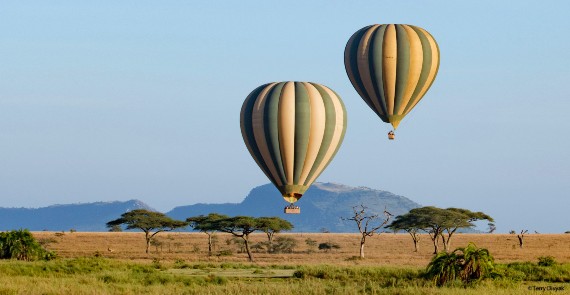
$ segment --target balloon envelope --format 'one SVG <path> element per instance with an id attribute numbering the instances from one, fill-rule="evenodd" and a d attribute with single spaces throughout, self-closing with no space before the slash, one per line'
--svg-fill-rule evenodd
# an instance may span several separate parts
<path id="1" fill-rule="evenodd" d="M 440 58 L 439 48 L 434 38 L 425 30 L 417 26 L 396 24 L 384 24 L 364 27 L 355 33 L 348 41 L 345 50 L 345 65 L 346 71 L 353 86 L 365 102 L 384 122 L 389 123 L 396 129 L 403 118 L 413 109 L 426 93 L 432 84 L 438 71 Z"/>
<path id="2" fill-rule="evenodd" d="M 278 83 L 269 83 L 256 88 L 245 100 L 242 107 L 240 119 L 241 130 L 244 141 L 250 153 L 260 168 L 282 194 L 286 201 L 293 203 L 297 201 L 324 170 L 336 154 L 343 140 L 345 134 L 347 121 L 346 112 L 343 102 L 337 94 L 326 86 L 308 82 L 282 82 Z"/>

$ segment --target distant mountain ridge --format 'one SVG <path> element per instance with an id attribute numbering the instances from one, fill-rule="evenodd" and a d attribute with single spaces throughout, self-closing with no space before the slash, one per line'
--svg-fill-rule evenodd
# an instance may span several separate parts
<path id="1" fill-rule="evenodd" d="M 79 231 L 107 231 L 106 222 L 117 218 L 125 212 L 136 209 L 144 209 L 156 211 L 146 204 L 138 200 L 130 200 L 123 202 L 118 201 L 110 202 L 100 202 L 88 203 L 55 205 L 39 208 L 0 208 L 0 230 L 8 230 L 24 228 L 34 231 L 40 231 L 44 230 L 55 231 L 67 231 L 71 229 Z"/>
<path id="2" fill-rule="evenodd" d="M 282 198 L 277 189 L 271 184 L 262 185 L 253 189 L 241 203 L 211 204 L 199 204 L 177 207 L 166 214 L 177 219 L 184 219 L 191 216 L 212 213 L 218 213 L 233 216 L 238 215 L 259 216 L 277 216 L 289 220 L 294 226 L 294 232 L 317 232 L 325 230 L 332 232 L 356 232 L 355 222 L 342 220 L 342 216 L 346 218 L 353 216 L 353 206 L 366 205 L 370 213 L 382 214 L 384 208 L 395 216 L 403 214 L 414 208 L 422 206 L 405 197 L 394 194 L 390 192 L 363 187 L 353 187 L 341 184 L 331 183 L 315 183 L 296 204 L 301 207 L 301 214 L 284 214 L 283 209 L 287 204 Z"/>
<path id="3" fill-rule="evenodd" d="M 353 216 L 352 207 L 362 204 L 368 207 L 370 213 L 382 214 L 384 208 L 392 214 L 397 215 L 403 214 L 420 205 L 403 196 L 396 195 L 390 192 L 363 187 L 354 187 L 333 183 L 315 183 L 296 204 L 301 207 L 301 215 L 283 214 L 283 208 L 287 205 L 276 188 L 271 184 L 267 184 L 254 188 L 241 203 L 209 204 L 197 204 L 177 207 L 166 213 L 174 219 L 184 220 L 188 217 L 211 213 L 218 213 L 233 216 L 239 215 L 256 216 L 276 216 L 289 220 L 294 226 L 294 232 L 318 232 L 326 230 L 332 232 L 353 232 L 357 230 L 354 222 L 341 220 Z M 124 202 L 104 202 L 58 205 L 39 208 L 0 208 L 0 230 L 8 230 L 26 228 L 32 231 L 68 231 L 72 229 L 79 231 L 107 231 L 106 222 L 118 218 L 121 214 L 136 209 L 144 209 L 157 211 L 137 199 Z"/>

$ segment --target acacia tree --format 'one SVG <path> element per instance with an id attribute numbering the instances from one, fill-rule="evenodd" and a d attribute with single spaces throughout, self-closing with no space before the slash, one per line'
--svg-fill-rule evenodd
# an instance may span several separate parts
<path id="1" fill-rule="evenodd" d="M 407 213 L 403 215 L 399 216 L 398 220 L 402 220 L 399 222 L 405 223 L 408 227 L 413 228 L 417 230 L 422 230 L 428 234 L 434 246 L 434 254 L 437 254 L 439 251 L 439 240 L 442 233 L 444 229 L 443 224 L 443 209 L 438 208 L 431 206 L 426 206 L 428 207 L 415 208 L 411 210 Z"/>
<path id="2" fill-rule="evenodd" d="M 491 217 L 481 212 L 472 212 L 466 209 L 453 208 L 443 209 L 431 206 L 426 207 L 416 208 L 403 215 L 397 217 L 393 229 L 407 229 L 416 233 L 414 234 L 410 233 L 415 244 L 417 244 L 416 237 L 418 229 L 427 232 L 434 245 L 434 254 L 439 253 L 439 240 L 442 240 L 445 252 L 449 249 L 450 241 L 453 235 L 461 228 L 469 228 L 474 226 L 473 221 L 486 219 L 493 222 Z"/>
<path id="3" fill-rule="evenodd" d="M 420 237 L 419 232 L 423 229 L 418 227 L 418 222 L 415 218 L 417 216 L 413 216 L 406 218 L 405 215 L 396 216 L 395 220 L 389 225 L 386 227 L 396 231 L 403 230 L 407 232 L 412 238 L 414 245 L 414 252 L 418 252 L 419 246 Z"/>
<path id="4" fill-rule="evenodd" d="M 253 217 L 245 216 L 235 216 L 237 217 L 232 217 L 220 219 L 215 222 L 216 230 L 223 232 L 232 234 L 233 236 L 238 237 L 243 239 L 245 248 L 247 252 L 249 261 L 253 263 L 253 255 L 252 255 L 249 243 L 249 235 L 254 232 L 261 230 L 257 219 Z"/>
<path id="5" fill-rule="evenodd" d="M 367 214 L 368 208 L 363 205 L 358 206 L 353 206 L 353 216 L 349 218 L 343 218 L 343 220 L 350 220 L 355 222 L 361 235 L 360 242 L 360 258 L 364 258 L 364 247 L 367 237 L 372 236 L 380 229 L 388 223 L 390 218 L 392 214 L 385 210 L 383 211 L 384 219 L 380 221 L 379 214 Z"/>
<path id="6" fill-rule="evenodd" d="M 445 233 L 446 235 L 442 234 L 442 239 L 445 251 L 450 250 L 450 241 L 453 234 L 460 228 L 470 228 L 474 226 L 473 222 L 480 220 L 486 220 L 490 222 L 494 222 L 493 218 L 486 214 L 482 212 L 473 212 L 467 209 L 455 208 L 448 208 L 445 209 L 443 225 Z"/>
<path id="7" fill-rule="evenodd" d="M 215 213 L 211 213 L 206 216 L 202 215 L 194 217 L 190 217 L 186 219 L 190 226 L 194 229 L 207 234 L 208 238 L 208 255 L 211 256 L 212 254 L 212 245 L 213 243 L 212 238 L 215 232 L 218 230 L 219 226 L 217 223 L 217 221 L 229 218 L 228 216 Z"/>
<path id="8" fill-rule="evenodd" d="M 146 253 L 148 254 L 150 250 L 151 242 L 154 236 L 161 232 L 172 230 L 189 225 L 186 222 L 173 219 L 160 212 L 156 212 L 143 209 L 137 209 L 122 214 L 120 218 L 107 222 L 106 226 L 109 228 L 116 226 L 126 225 L 126 230 L 135 229 L 139 229 L 145 233 L 146 247 Z"/>
<path id="9" fill-rule="evenodd" d="M 257 218 L 258 228 L 266 234 L 268 239 L 268 252 L 271 252 L 273 248 L 273 239 L 276 233 L 284 231 L 288 231 L 292 229 L 293 225 L 288 221 L 278 217 L 261 217 Z"/>

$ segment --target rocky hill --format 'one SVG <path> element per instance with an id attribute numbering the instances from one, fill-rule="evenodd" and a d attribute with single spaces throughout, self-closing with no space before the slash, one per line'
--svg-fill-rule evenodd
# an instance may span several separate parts
<path id="1" fill-rule="evenodd" d="M 369 208 L 370 212 L 381 214 L 385 208 L 394 215 L 403 214 L 414 208 L 421 206 L 407 198 L 385 191 L 362 187 L 352 187 L 340 184 L 330 183 L 314 183 L 297 204 L 301 209 L 301 215 L 283 214 L 283 209 L 287 204 L 281 197 L 277 189 L 271 183 L 254 188 L 244 200 L 240 203 L 212 204 L 199 204 L 177 207 L 167 213 L 171 217 L 183 220 L 188 217 L 211 213 L 218 213 L 233 216 L 238 215 L 259 216 L 277 216 L 289 220 L 295 227 L 294 232 L 318 232 L 322 231 L 339 232 L 355 232 L 357 229 L 354 222 L 340 219 L 352 216 L 352 207 L 362 204 Z"/>

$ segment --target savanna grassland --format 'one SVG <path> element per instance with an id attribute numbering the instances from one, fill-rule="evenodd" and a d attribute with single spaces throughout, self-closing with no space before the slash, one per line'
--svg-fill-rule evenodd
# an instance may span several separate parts
<path id="1" fill-rule="evenodd" d="M 155 237 L 162 245 L 158 247 L 151 247 L 151 255 L 146 255 L 144 234 L 140 232 L 101 233 L 35 232 L 34 236 L 41 241 L 47 242 L 46 248 L 54 251 L 61 257 L 71 258 L 92 256 L 97 253 L 104 257 L 131 260 L 146 260 L 156 258 L 167 261 L 182 259 L 186 261 L 227 262 L 247 262 L 247 254 L 239 253 L 239 247 L 233 244 L 227 245 L 232 235 L 219 233 L 214 249 L 214 253 L 231 249 L 233 255 L 207 257 L 208 246 L 206 233 L 167 232 L 161 233 Z M 516 235 L 506 234 L 457 234 L 452 237 L 451 248 L 466 246 L 470 242 L 474 242 L 477 246 L 488 249 L 498 263 L 534 261 L 541 256 L 552 256 L 560 263 L 570 263 L 570 234 L 529 234 L 525 236 L 523 249 L 519 247 Z M 291 254 L 278 254 L 253 253 L 257 264 L 308 265 L 327 263 L 337 265 L 355 265 L 354 261 L 349 258 L 359 255 L 359 234 L 311 233 L 284 233 L 276 235 L 294 238 L 298 243 Z M 410 266 L 426 266 L 433 255 L 433 245 L 427 234 L 421 237 L 419 251 L 414 253 L 412 238 L 407 234 L 395 234 L 384 233 L 367 238 L 365 248 L 366 259 L 357 261 L 359 265 Z M 338 244 L 341 248 L 328 251 L 319 251 L 317 247 L 310 247 L 305 243 L 308 238 L 320 243 L 331 242 Z M 267 240 L 266 234 L 256 233 L 251 235 L 252 244 Z"/>
<path id="2" fill-rule="evenodd" d="M 500 276 L 467 286 L 459 284 L 440 288 L 421 276 L 432 256 L 433 248 L 428 236 L 422 237 L 419 253 L 414 253 L 411 238 L 404 234 L 382 234 L 368 239 L 366 243 L 366 260 L 357 259 L 359 243 L 359 234 L 279 234 L 295 239 L 297 244 L 292 253 L 276 254 L 254 253 L 255 263 L 247 262 L 247 255 L 240 252 L 240 245 L 232 242 L 230 235 L 218 234 L 213 256 L 207 256 L 207 235 L 199 233 L 160 233 L 157 237 L 159 242 L 152 247 L 150 255 L 145 253 L 144 234 L 131 232 L 115 233 L 37 232 L 33 235 L 48 249 L 59 255 L 56 260 L 27 262 L 9 260 L 0 261 L 0 294 L 498 294 L 570 294 L 570 235 L 531 234 L 526 237 L 524 249 L 519 248 L 516 236 L 497 234 L 458 234 L 452 240 L 452 248 L 464 246 L 471 242 L 488 249 L 495 258 Z M 340 248 L 327 251 L 318 250 L 314 243 L 307 245 L 307 239 L 322 243 L 329 242 L 336 243 Z M 550 267 L 536 266 L 537 257 L 552 256 L 560 264 Z M 253 243 L 265 241 L 265 234 L 253 234 Z"/>

